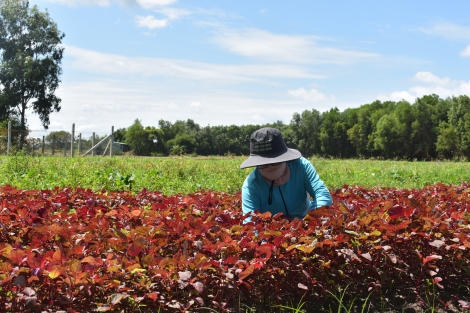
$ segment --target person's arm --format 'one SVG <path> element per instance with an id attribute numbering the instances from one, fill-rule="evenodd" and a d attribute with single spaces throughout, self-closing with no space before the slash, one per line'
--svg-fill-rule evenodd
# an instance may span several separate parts
<path id="1" fill-rule="evenodd" d="M 257 192 L 256 186 L 253 186 L 253 181 L 250 182 L 249 178 L 247 178 L 244 183 L 242 187 L 242 210 L 244 215 L 255 211 L 256 210 L 260 210 L 261 206 L 261 202 L 259 196 L 259 192 Z M 245 219 L 244 223 L 249 222 L 251 221 L 251 217 L 247 217 L 249 218 Z"/>
<path id="2" fill-rule="evenodd" d="M 316 171 L 314 167 L 307 159 L 303 158 L 302 161 L 305 171 L 305 182 L 307 190 L 310 195 L 313 199 L 309 209 L 315 209 L 324 206 L 328 206 L 332 204 L 332 198 L 330 193 L 328 189 L 320 178 Z"/>

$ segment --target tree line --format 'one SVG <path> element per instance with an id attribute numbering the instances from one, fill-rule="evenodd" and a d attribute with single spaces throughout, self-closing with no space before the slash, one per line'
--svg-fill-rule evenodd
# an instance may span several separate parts
<path id="1" fill-rule="evenodd" d="M 278 121 L 271 124 L 257 125 L 201 126 L 190 119 L 185 121 L 179 120 L 175 122 L 160 120 L 157 125 L 144 127 L 138 119 L 130 127 L 116 130 L 115 140 L 129 143 L 135 155 L 160 155 L 183 154 L 210 155 L 249 155 L 249 137 L 256 129 L 267 126 L 280 128 L 288 146 L 300 150 L 304 156 L 318 156 L 340 158 L 367 158 L 431 160 L 436 159 L 468 159 L 470 155 L 470 98 L 465 95 L 443 99 L 433 93 L 419 98 L 412 103 L 405 101 L 378 101 L 341 111 L 337 107 L 321 113 L 315 109 L 294 113 L 288 125 Z M 20 150 L 27 133 L 27 121 L 24 113 L 29 109 L 39 117 L 45 129 L 49 126 L 51 113 L 60 111 L 61 99 L 55 95 L 62 73 L 61 64 L 64 48 L 61 43 L 64 36 L 47 12 L 41 12 L 35 5 L 30 8 L 28 0 L 0 0 L 0 132 L 4 131 L 9 120 L 17 132 L 12 140 L 19 143 Z"/>
<path id="2" fill-rule="evenodd" d="M 268 126 L 279 128 L 288 146 L 299 150 L 306 157 L 314 156 L 340 158 L 366 158 L 424 160 L 470 158 L 470 98 L 464 95 L 442 99 L 434 93 L 416 99 L 413 104 L 406 101 L 377 101 L 341 111 L 336 107 L 322 113 L 315 109 L 294 113 L 289 125 L 279 121 L 269 124 L 257 125 L 201 126 L 190 119 L 171 122 L 160 119 L 157 126 L 143 126 L 138 118 L 130 127 L 118 129 L 115 133 L 115 140 L 127 143 L 136 155 L 179 155 L 183 154 L 204 155 L 249 155 L 249 136 L 257 129 Z"/>

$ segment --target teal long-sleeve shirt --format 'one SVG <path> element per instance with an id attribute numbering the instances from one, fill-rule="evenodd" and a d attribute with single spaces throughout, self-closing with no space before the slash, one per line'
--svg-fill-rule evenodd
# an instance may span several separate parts
<path id="1" fill-rule="evenodd" d="M 263 179 L 258 169 L 255 168 L 246 178 L 242 187 L 242 209 L 244 214 L 257 210 L 262 213 L 270 211 L 273 215 L 280 212 L 291 218 L 304 218 L 308 210 L 312 210 L 324 206 L 332 205 L 332 198 L 328 189 L 318 175 L 313 165 L 306 158 L 302 158 L 287 162 L 290 172 L 290 178 L 285 184 L 278 186 L 273 186 L 272 195 L 272 204 L 268 203 L 270 184 Z M 310 200 L 309 194 L 313 198 Z"/>

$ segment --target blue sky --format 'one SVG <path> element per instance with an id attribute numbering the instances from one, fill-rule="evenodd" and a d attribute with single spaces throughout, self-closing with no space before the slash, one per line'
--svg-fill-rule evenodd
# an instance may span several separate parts
<path id="1" fill-rule="evenodd" d="M 435 93 L 444 98 L 470 93 L 470 1 L 306 1 L 226 1 L 144 0 L 30 0 L 30 5 L 36 5 L 42 10 L 47 9 L 51 17 L 65 34 L 62 83 L 56 93 L 62 100 L 61 111 L 50 116 L 50 130 L 70 130 L 73 122 L 77 131 L 88 137 L 92 132 L 108 135 L 113 125 L 115 129 L 129 127 L 138 118 L 144 126 L 157 126 L 160 119 L 171 121 L 192 119 L 201 126 L 263 124 L 280 120 L 288 124 L 294 113 L 314 109 L 322 112 L 334 107 L 344 110 L 378 100 L 410 101 L 427 94 Z M 40 135 L 42 127 L 37 116 L 28 114 L 28 125 Z"/>

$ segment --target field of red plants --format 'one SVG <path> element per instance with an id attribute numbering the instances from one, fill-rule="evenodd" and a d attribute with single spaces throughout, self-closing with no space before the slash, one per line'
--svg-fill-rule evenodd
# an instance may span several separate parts
<path id="1" fill-rule="evenodd" d="M 0 187 L 0 312 L 254 312 L 286 312 L 300 307 L 307 312 L 336 312 L 341 304 L 353 312 L 382 312 L 414 310 L 438 310 L 462 312 L 470 308 L 470 184 L 451 186 L 438 184 L 414 190 L 347 187 L 333 191 L 334 205 L 313 211 L 303 220 L 287 220 L 280 216 L 261 214 L 252 217 L 252 222 L 243 224 L 240 196 L 209 191 L 185 195 L 165 196 L 157 192 L 95 192 L 83 189 L 21 190 L 8 186 Z"/>

